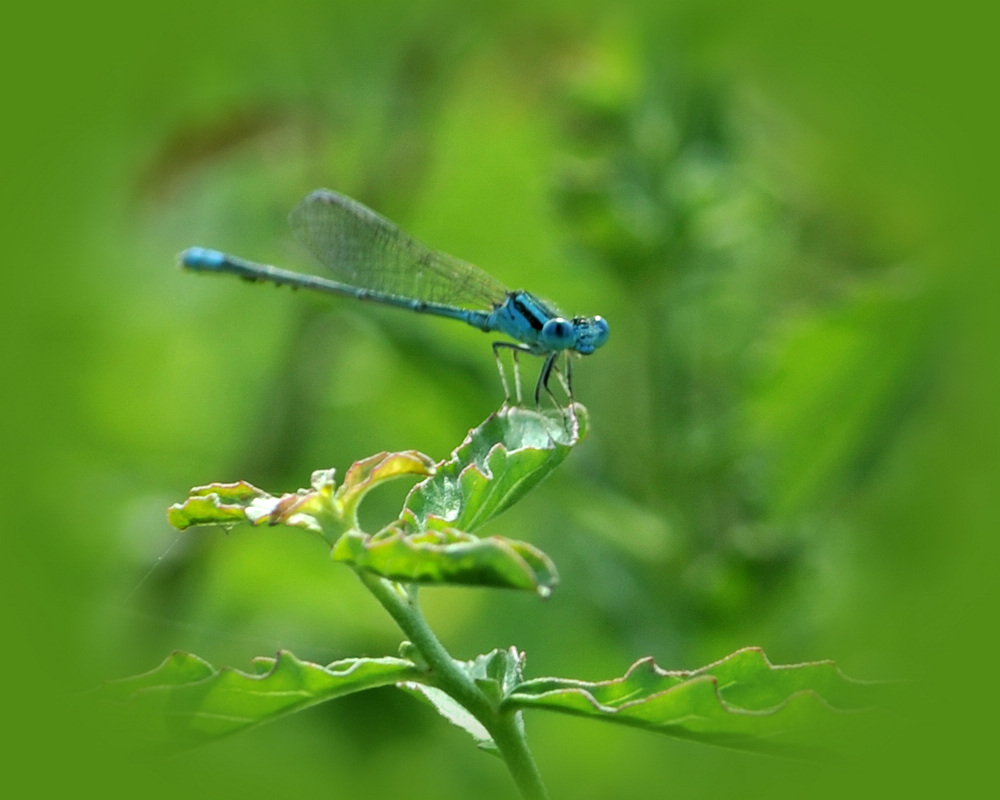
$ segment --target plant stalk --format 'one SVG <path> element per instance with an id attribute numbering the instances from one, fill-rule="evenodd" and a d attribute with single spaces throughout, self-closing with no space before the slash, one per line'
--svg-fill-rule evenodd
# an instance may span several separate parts
<path id="1" fill-rule="evenodd" d="M 451 656 L 433 633 L 421 611 L 415 595 L 408 592 L 401 585 L 364 570 L 357 570 L 358 575 L 364 584 L 380 602 L 425 660 L 434 675 L 436 686 L 446 692 L 470 712 L 490 733 L 522 796 L 527 800 L 548 800 L 548 794 L 515 712 L 501 712 Z"/>

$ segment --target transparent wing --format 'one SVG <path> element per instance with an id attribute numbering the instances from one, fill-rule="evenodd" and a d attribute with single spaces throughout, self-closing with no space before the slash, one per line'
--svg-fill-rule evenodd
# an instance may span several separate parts
<path id="1" fill-rule="evenodd" d="M 471 264 L 428 247 L 405 232 L 393 223 L 360 203 L 333 191 L 321 189 L 310 193 L 290 214 L 290 221 L 296 237 L 329 271 L 336 280 L 354 286 L 396 296 L 452 305 L 463 308 L 488 310 L 505 299 L 507 289 L 501 282 Z"/>

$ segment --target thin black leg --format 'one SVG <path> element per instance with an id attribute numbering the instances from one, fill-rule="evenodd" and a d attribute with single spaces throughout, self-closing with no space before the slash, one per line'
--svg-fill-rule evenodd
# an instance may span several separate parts
<path id="1" fill-rule="evenodd" d="M 548 384 L 552 372 L 560 351 L 554 351 L 547 355 L 538 380 L 535 391 L 534 396 L 536 406 L 540 406 L 540 396 L 543 386 L 558 409 L 560 404 Z"/>

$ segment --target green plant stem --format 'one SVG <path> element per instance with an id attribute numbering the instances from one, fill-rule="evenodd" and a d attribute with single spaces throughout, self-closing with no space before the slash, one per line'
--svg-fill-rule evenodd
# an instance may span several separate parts
<path id="1" fill-rule="evenodd" d="M 548 793 L 518 720 L 518 712 L 494 713 L 494 722 L 490 725 L 483 723 L 491 735 L 498 749 L 522 795 L 529 800 L 548 800 Z"/>
<path id="2" fill-rule="evenodd" d="M 470 712 L 489 732 L 523 797 L 527 800 L 548 800 L 548 794 L 515 713 L 500 711 L 451 656 L 433 633 L 422 613 L 416 598 L 400 585 L 363 570 L 357 570 L 360 579 L 379 601 L 423 657 L 433 673 L 436 686 L 446 692 Z"/>

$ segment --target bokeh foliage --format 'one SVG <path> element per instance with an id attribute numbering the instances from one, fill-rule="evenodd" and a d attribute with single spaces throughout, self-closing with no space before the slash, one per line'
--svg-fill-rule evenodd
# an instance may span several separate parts
<path id="1" fill-rule="evenodd" d="M 835 657 L 851 675 L 886 678 L 917 652 L 933 659 L 986 653 L 974 630 L 992 558 L 969 545 L 988 515 L 960 511 L 995 485 L 985 470 L 996 432 L 963 412 L 959 431 L 942 433 L 939 406 L 961 407 L 978 386 L 961 371 L 991 376 L 989 335 L 955 353 L 950 338 L 988 307 L 994 282 L 964 268 L 977 259 L 975 186 L 981 182 L 973 44 L 948 59 L 964 81 L 924 55 L 948 40 L 950 28 L 906 13 L 824 12 L 605 8 L 577 3 L 505 4 L 492 10 L 442 0 L 425 4 L 155 5 L 145 9 L 87 8 L 42 21 L 31 8 L 8 31 L 32 46 L 5 48 L 14 118 L 5 154 L 11 269 L 19 274 L 10 293 L 11 553 L 9 642 L 23 643 L 33 667 L 14 670 L 73 690 L 154 666 L 175 646 L 238 667 L 286 646 L 315 661 L 392 653 L 394 633 L 363 591 L 306 536 L 170 532 L 164 508 L 190 485 L 220 479 L 294 488 L 316 468 L 346 466 L 377 451 L 415 449 L 442 457 L 501 400 L 486 337 L 457 324 L 180 273 L 172 264 L 181 248 L 198 243 L 298 269 L 310 266 L 287 232 L 284 215 L 307 191 L 325 184 L 363 200 L 430 243 L 579 313 L 602 313 L 613 325 L 610 344 L 577 366 L 577 391 L 591 411 L 590 437 L 550 481 L 488 530 L 540 545 L 558 564 L 562 584 L 549 601 L 479 590 L 439 590 L 424 602 L 441 635 L 459 656 L 514 644 L 528 653 L 528 673 L 603 679 L 648 653 L 666 667 L 693 668 L 746 645 L 761 645 L 777 663 Z M 506 777 L 423 708 L 376 692 L 190 757 L 171 774 L 194 796 L 336 791 L 381 796 L 426 785 L 428 797 L 504 794 Z M 557 797 L 630 796 L 664 783 L 707 798 L 736 785 L 751 793 L 820 782 L 809 768 L 672 745 L 636 732 L 600 731 L 580 720 L 528 721 L 532 742 Z M 129 769 L 97 743 L 67 771 L 108 791 L 171 792 L 158 767 Z M 32 703 L 18 735 L 33 755 L 81 746 L 60 697 Z M 369 501 L 386 520 L 396 513 L 405 488 Z"/>

